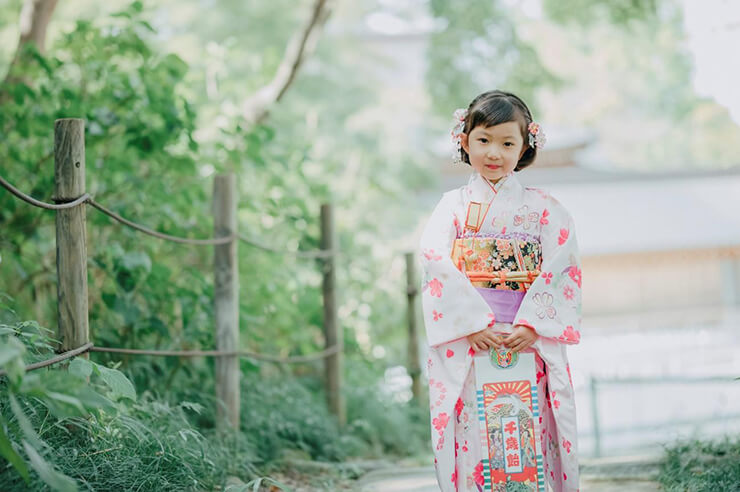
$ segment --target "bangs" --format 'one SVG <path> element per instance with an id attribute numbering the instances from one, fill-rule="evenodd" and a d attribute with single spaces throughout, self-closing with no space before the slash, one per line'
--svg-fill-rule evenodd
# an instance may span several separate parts
<path id="1" fill-rule="evenodd" d="M 488 127 L 513 121 L 519 123 L 520 131 L 523 138 L 526 137 L 526 121 L 525 116 L 520 109 L 504 98 L 493 98 L 484 102 L 474 109 L 469 120 L 469 129 L 473 129 L 479 126 Z"/>

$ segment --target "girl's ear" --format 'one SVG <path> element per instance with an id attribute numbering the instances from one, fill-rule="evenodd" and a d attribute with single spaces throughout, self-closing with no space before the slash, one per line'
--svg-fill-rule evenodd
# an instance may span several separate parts
<path id="1" fill-rule="evenodd" d="M 470 154 L 469 150 L 468 139 L 468 135 L 465 133 L 461 133 L 461 145 L 463 149 L 464 149 L 466 153 Z"/>

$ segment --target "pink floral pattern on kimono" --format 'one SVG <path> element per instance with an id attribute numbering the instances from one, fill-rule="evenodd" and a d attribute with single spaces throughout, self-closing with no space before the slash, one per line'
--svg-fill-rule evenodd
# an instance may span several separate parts
<path id="1" fill-rule="evenodd" d="M 577 491 L 579 482 L 575 407 L 565 345 L 580 342 L 581 298 L 581 269 L 573 221 L 566 209 L 545 191 L 522 187 L 515 175 L 504 177 L 495 184 L 495 193 L 477 172 L 473 173 L 467 186 L 445 193 L 435 208 L 422 234 L 420 245 L 424 277 L 422 281 L 422 304 L 429 351 L 428 368 L 433 446 L 438 483 L 442 491 L 482 491 L 482 470 L 479 438 L 475 405 L 475 385 L 472 368 L 474 352 L 465 337 L 489 326 L 502 333 L 511 332 L 513 324 L 495 322 L 495 314 L 464 273 L 460 271 L 451 259 L 452 244 L 462 233 L 469 201 L 491 203 L 490 212 L 483 220 L 480 234 L 520 234 L 540 243 L 542 256 L 541 273 L 530 285 L 514 319 L 516 323 L 532 327 L 540 336 L 533 346 L 538 355 L 537 382 L 542 396 L 542 449 L 548 482 L 554 492 Z"/>

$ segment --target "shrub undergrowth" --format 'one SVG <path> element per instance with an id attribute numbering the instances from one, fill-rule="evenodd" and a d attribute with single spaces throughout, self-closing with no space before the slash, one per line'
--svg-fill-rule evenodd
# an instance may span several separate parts
<path id="1" fill-rule="evenodd" d="M 666 459 L 660 470 L 659 480 L 665 491 L 698 492 L 735 492 L 740 491 L 740 437 L 735 437 L 713 442 L 693 441 L 682 442 L 666 448 Z"/>
<path id="2" fill-rule="evenodd" d="M 341 428 L 328 410 L 319 377 L 282 375 L 262 378 L 258 371 L 247 371 L 242 374 L 241 428 L 239 432 L 220 431 L 215 427 L 216 400 L 211 391 L 213 384 L 198 383 L 205 370 L 175 380 L 169 390 L 155 393 L 156 384 L 138 384 L 138 389 L 108 361 L 108 366 L 78 358 L 69 363 L 23 374 L 23 364 L 50 357 L 54 343 L 48 332 L 33 322 L 8 322 L 7 310 L 0 322 L 0 368 L 9 369 L 10 376 L 0 378 L 0 438 L 0 452 L 6 459 L 0 463 L 0 490 L 153 490 L 212 490 L 224 486 L 231 475 L 249 483 L 276 483 L 265 478 L 285 457 L 334 462 L 365 458 L 411 455 L 423 450 L 428 430 L 426 415 L 415 403 L 396 403 L 367 380 L 377 379 L 362 362 L 348 361 L 346 383 L 347 425 Z M 11 463 L 7 456 L 17 456 L 22 463 Z"/>

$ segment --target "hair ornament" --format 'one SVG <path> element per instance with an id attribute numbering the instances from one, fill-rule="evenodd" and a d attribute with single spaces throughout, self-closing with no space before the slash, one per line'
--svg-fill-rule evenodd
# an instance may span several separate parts
<path id="1" fill-rule="evenodd" d="M 454 121 L 454 125 L 451 131 L 452 140 L 455 145 L 455 149 L 452 156 L 454 165 L 463 163 L 461 151 L 461 137 L 465 125 L 465 121 L 468 114 L 468 110 L 464 108 L 459 108 L 454 111 L 453 115 Z"/>
<path id="2" fill-rule="evenodd" d="M 546 142 L 546 135 L 542 130 L 540 124 L 533 121 L 528 126 L 528 143 L 530 147 L 535 147 L 539 149 L 543 148 Z"/>

